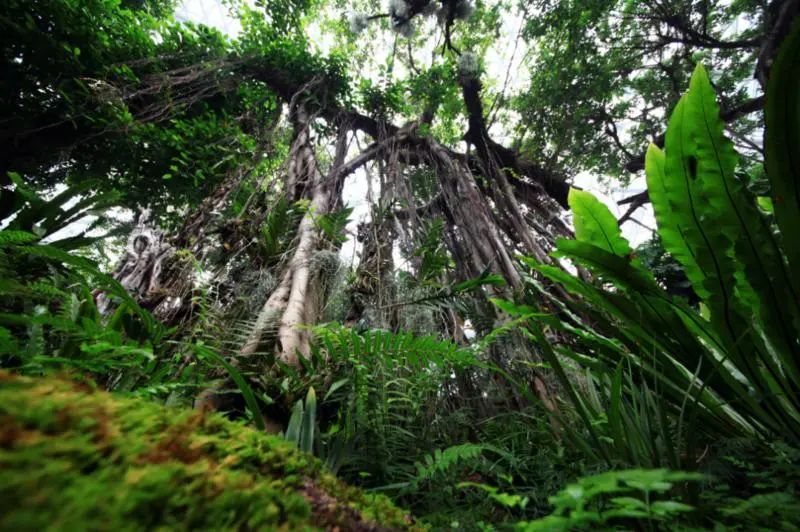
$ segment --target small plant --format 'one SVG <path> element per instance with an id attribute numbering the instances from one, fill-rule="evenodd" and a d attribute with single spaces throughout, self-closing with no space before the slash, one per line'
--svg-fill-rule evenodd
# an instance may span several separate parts
<path id="1" fill-rule="evenodd" d="M 293 443 L 300 449 L 309 453 L 314 453 L 315 440 L 317 429 L 317 403 L 316 394 L 313 387 L 310 387 L 306 395 L 305 400 L 301 399 L 296 402 L 291 414 L 287 429 L 284 435 L 284 439 Z"/>
<path id="2" fill-rule="evenodd" d="M 540 531 L 565 531 L 589 529 L 602 525 L 608 526 L 621 525 L 632 528 L 653 529 L 657 523 L 667 523 L 694 510 L 692 506 L 670 499 L 669 494 L 676 484 L 704 480 L 703 475 L 659 469 L 651 470 L 633 469 L 620 471 L 613 471 L 582 478 L 566 487 L 549 499 L 554 508 L 553 514 L 538 520 L 519 523 L 515 526 L 516 530 L 529 532 Z"/>

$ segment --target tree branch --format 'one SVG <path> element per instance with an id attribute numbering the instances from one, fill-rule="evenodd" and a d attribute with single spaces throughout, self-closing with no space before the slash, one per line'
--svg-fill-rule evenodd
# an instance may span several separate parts
<path id="1" fill-rule="evenodd" d="M 511 168 L 510 181 L 515 188 L 519 186 L 519 176 L 524 176 L 539 184 L 549 196 L 553 198 L 564 208 L 568 207 L 567 198 L 570 186 L 565 177 L 533 162 L 522 158 L 513 150 L 497 143 L 490 138 L 485 122 L 481 97 L 481 83 L 477 78 L 470 76 L 462 76 L 461 82 L 462 88 L 462 94 L 468 114 L 468 129 L 463 139 L 475 146 L 480 159 L 486 162 L 495 160 L 501 168 Z M 485 175 L 486 170 L 480 172 Z"/>
<path id="2" fill-rule="evenodd" d="M 758 111 L 762 109 L 766 98 L 762 95 L 748 100 L 733 108 L 720 112 L 720 118 L 725 122 L 731 122 L 745 115 Z M 630 160 L 625 166 L 625 169 L 630 172 L 636 172 L 644 169 L 644 164 L 646 152 L 642 152 Z M 663 147 L 666 134 L 662 133 L 651 141 L 659 147 Z"/>

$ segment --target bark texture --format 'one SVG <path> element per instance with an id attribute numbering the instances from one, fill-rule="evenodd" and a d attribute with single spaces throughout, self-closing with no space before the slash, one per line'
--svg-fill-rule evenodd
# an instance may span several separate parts
<path id="1" fill-rule="evenodd" d="M 295 201 L 307 200 L 307 209 L 298 227 L 294 247 L 281 275 L 281 281 L 260 310 L 251 333 L 240 350 L 239 357 L 252 356 L 262 348 L 273 349 L 280 360 L 289 365 L 299 365 L 299 357 L 308 357 L 310 349 L 308 325 L 315 324 L 324 302 L 313 285 L 315 272 L 311 269 L 312 260 L 316 253 L 330 249 L 333 245 L 323 238 L 316 219 L 340 208 L 342 203 L 341 195 L 344 179 L 355 170 L 369 161 L 377 154 L 377 149 L 367 150 L 346 164 L 349 128 L 345 125 L 340 126 L 336 142 L 334 159 L 326 174 L 319 168 L 316 161 L 314 141 L 311 135 L 312 117 L 304 103 L 299 103 L 291 111 L 295 130 L 286 179 L 286 194 Z M 265 345 L 264 339 L 272 329 L 277 331 L 274 346 Z"/>
<path id="2" fill-rule="evenodd" d="M 188 214 L 180 229 L 172 235 L 166 235 L 152 223 L 147 210 L 139 213 L 134 231 L 130 235 L 125 251 L 113 275 L 142 306 L 149 309 L 162 322 L 169 325 L 176 325 L 189 316 L 193 310 L 191 298 L 195 282 L 196 264 L 205 260 L 213 250 L 225 256 L 230 254 L 243 243 L 226 241 L 221 214 L 227 207 L 231 194 L 240 184 L 244 174 L 243 168 L 227 177 L 212 195 L 208 197 L 194 210 Z M 101 310 L 108 309 L 108 301 L 101 299 Z"/>

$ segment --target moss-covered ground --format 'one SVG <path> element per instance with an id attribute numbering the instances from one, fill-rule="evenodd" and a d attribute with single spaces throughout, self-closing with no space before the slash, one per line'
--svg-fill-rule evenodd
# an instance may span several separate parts
<path id="1" fill-rule="evenodd" d="M 217 414 L 172 409 L 138 399 L 118 397 L 96 389 L 92 384 L 63 378 L 31 379 L 0 371 L 0 529 L 5 530 L 240 530 L 293 530 L 316 529 L 341 530 L 403 530 L 416 528 L 409 516 L 382 496 L 366 494 L 341 482 L 323 468 L 320 462 L 278 439 L 226 419 Z"/>

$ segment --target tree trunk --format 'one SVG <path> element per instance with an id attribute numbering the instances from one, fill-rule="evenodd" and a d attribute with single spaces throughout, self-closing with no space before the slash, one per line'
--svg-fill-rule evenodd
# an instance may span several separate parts
<path id="1" fill-rule="evenodd" d="M 240 184 L 246 173 L 242 168 L 227 177 L 212 195 L 208 197 L 192 212 L 188 215 L 178 232 L 169 237 L 150 223 L 148 211 L 139 214 L 136 227 L 131 234 L 125 251 L 113 275 L 142 306 L 152 311 L 155 317 L 167 325 L 178 325 L 191 314 L 192 305 L 191 297 L 195 280 L 195 262 L 202 262 L 212 249 L 218 247 L 225 248 L 221 255 L 229 255 L 235 251 L 231 242 L 212 242 L 213 226 L 222 224 L 219 214 L 225 210 L 231 194 Z M 101 311 L 107 311 L 109 304 L 108 299 L 100 298 Z"/>
<path id="2" fill-rule="evenodd" d="M 282 275 L 280 284 L 270 296 L 259 313 L 254 327 L 238 354 L 239 358 L 249 357 L 263 347 L 274 350 L 280 360 L 286 364 L 299 365 L 299 357 L 308 357 L 310 350 L 308 325 L 314 325 L 324 302 L 320 293 L 314 286 L 316 280 L 310 266 L 315 253 L 331 249 L 331 244 L 321 237 L 316 221 L 319 217 L 332 212 L 342 204 L 341 194 L 344 178 L 377 155 L 378 151 L 376 147 L 366 150 L 346 164 L 349 124 L 345 123 L 339 125 L 334 158 L 330 170 L 324 175 L 317 166 L 310 129 L 313 120 L 304 104 L 300 102 L 293 112 L 296 133 L 290 155 L 287 178 L 287 194 L 292 198 L 308 200 L 308 208 L 299 225 L 295 239 L 296 245 Z M 278 331 L 274 346 L 265 345 L 265 337 L 270 330 Z"/>

